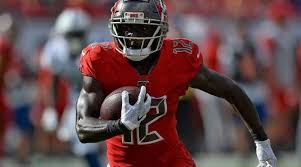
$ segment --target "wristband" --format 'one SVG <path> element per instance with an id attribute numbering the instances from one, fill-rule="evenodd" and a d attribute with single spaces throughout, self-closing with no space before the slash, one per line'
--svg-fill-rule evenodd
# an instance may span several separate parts
<path id="1" fill-rule="evenodd" d="M 253 140 L 258 141 L 264 141 L 268 139 L 268 138 L 263 128 L 264 127 L 260 127 L 258 128 L 257 128 L 253 130 L 252 129 L 251 135 L 253 139 Z"/>
<path id="2" fill-rule="evenodd" d="M 110 121 L 107 126 L 107 132 L 108 134 L 113 136 L 126 133 L 126 132 L 130 132 L 129 131 L 126 127 L 126 126 L 121 123 L 120 119 L 116 121 Z"/>

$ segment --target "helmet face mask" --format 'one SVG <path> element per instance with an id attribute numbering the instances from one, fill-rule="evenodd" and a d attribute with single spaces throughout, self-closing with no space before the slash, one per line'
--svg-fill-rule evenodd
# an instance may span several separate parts
<path id="1" fill-rule="evenodd" d="M 109 27 L 117 47 L 116 46 L 117 51 L 123 54 L 124 56 L 133 61 L 140 61 L 146 58 L 151 54 L 156 52 L 160 50 L 163 44 L 163 40 L 166 36 L 168 30 L 167 15 L 166 10 L 163 12 L 158 11 L 158 2 L 161 6 L 162 4 L 160 0 L 138 1 L 118 1 L 112 9 L 112 16 L 110 20 Z M 166 9 L 165 5 L 161 7 Z"/>
<path id="2" fill-rule="evenodd" d="M 136 24 L 118 24 L 120 25 L 116 25 L 116 32 L 118 32 L 118 34 L 116 35 L 124 36 L 126 37 L 125 38 L 121 38 L 120 39 L 120 41 L 123 45 L 121 46 L 124 46 L 130 49 L 137 49 L 146 48 L 151 39 L 146 39 L 148 38 L 152 38 L 156 32 L 157 26 L 150 25 Z M 141 37 L 145 37 L 145 39 L 138 39 Z M 118 36 L 115 37 L 118 38 L 120 38 Z M 131 38 L 126 38 L 127 37 L 129 37 Z"/>

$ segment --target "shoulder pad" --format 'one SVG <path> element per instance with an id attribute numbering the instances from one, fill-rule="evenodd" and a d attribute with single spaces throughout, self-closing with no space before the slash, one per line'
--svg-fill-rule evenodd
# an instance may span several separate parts
<path id="1" fill-rule="evenodd" d="M 102 48 L 100 46 L 98 43 L 93 43 L 87 46 L 87 47 L 82 50 L 81 56 L 84 56 L 90 53 L 96 53 L 94 54 L 100 53 Z"/>
<path id="2" fill-rule="evenodd" d="M 192 41 L 188 39 L 182 38 L 177 38 L 172 40 L 173 54 L 183 54 L 190 55 L 198 57 L 199 55 L 199 48 L 197 44 Z"/>
<path id="3" fill-rule="evenodd" d="M 185 59 L 186 63 L 187 61 L 189 65 L 190 66 L 194 68 L 199 68 L 199 67 L 203 62 L 202 56 L 199 50 L 199 48 L 197 44 L 188 39 L 182 38 L 178 38 L 171 40 L 172 44 L 172 51 L 175 56 L 179 56 L 181 59 Z"/>
<path id="4" fill-rule="evenodd" d="M 95 60 L 99 58 L 102 52 L 107 51 L 105 50 L 111 49 L 113 48 L 111 44 L 109 43 L 93 43 L 89 45 L 84 49 L 83 50 L 81 54 L 81 56 L 83 56 L 90 55 L 88 56 L 92 59 L 90 60 Z"/>

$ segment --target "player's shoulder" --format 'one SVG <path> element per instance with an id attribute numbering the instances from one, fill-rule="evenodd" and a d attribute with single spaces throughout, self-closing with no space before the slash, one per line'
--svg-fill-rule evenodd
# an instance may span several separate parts
<path id="1" fill-rule="evenodd" d="M 105 58 L 106 57 L 114 52 L 114 48 L 115 46 L 113 42 L 95 42 L 90 44 L 82 50 L 81 57 L 87 57 L 91 60 L 93 61 Z"/>
<path id="2" fill-rule="evenodd" d="M 165 43 L 172 44 L 174 47 L 174 45 L 177 46 L 179 44 L 188 44 L 192 46 L 197 47 L 198 45 L 193 41 L 187 38 L 167 38 L 163 41 L 165 41 Z"/>
<path id="3" fill-rule="evenodd" d="M 167 41 L 171 42 L 180 40 L 183 41 L 187 42 L 196 43 L 191 40 L 187 38 L 183 38 L 181 37 L 177 38 L 171 37 L 167 37 L 166 39 L 165 37 L 165 41 Z"/>
<path id="4" fill-rule="evenodd" d="M 93 76 L 95 78 L 97 77 L 96 72 L 97 71 L 101 68 L 105 68 L 105 64 L 110 64 L 105 62 L 109 62 L 112 57 L 115 57 L 111 55 L 115 53 L 115 49 L 113 43 L 114 42 L 103 42 L 101 43 L 93 43 L 89 45 L 85 48 L 83 49 L 81 54 L 80 61 L 79 69 L 83 75 L 89 76 Z"/>
<path id="5" fill-rule="evenodd" d="M 188 62 L 194 61 L 198 61 L 202 62 L 202 56 L 199 50 L 199 48 L 197 44 L 191 40 L 186 38 L 166 38 L 164 42 L 166 48 L 165 49 L 169 51 L 174 56 L 172 57 L 177 57 L 182 60 L 184 59 L 190 61 Z"/>
<path id="6" fill-rule="evenodd" d="M 197 55 L 199 52 L 199 48 L 197 44 L 191 40 L 186 38 L 166 38 L 164 42 L 169 49 L 171 49 L 172 53 L 176 55 L 179 54 Z"/>

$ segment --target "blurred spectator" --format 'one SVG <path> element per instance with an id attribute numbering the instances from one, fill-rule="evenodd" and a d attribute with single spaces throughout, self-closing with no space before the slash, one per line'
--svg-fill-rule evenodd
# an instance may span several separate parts
<path id="1" fill-rule="evenodd" d="M 261 68 L 258 63 L 256 56 L 255 48 L 249 45 L 244 47 L 236 56 L 237 68 L 234 78 L 250 98 L 254 105 L 258 113 L 260 119 L 265 126 L 268 120 L 268 90 L 265 84 L 261 78 L 262 76 L 260 72 Z M 241 124 L 243 123 L 236 118 L 236 126 L 235 127 L 237 135 L 236 141 L 237 145 L 236 144 L 238 151 L 243 155 L 247 155 L 250 151 L 250 146 L 249 141 L 250 143 L 249 135 L 247 129 Z"/>
<path id="2" fill-rule="evenodd" d="M 13 139 L 13 141 L 8 142 L 16 142 L 16 153 L 15 155 L 17 160 L 19 161 L 20 165 L 26 165 L 29 163 L 30 153 L 32 151 L 33 127 L 32 121 L 30 117 L 32 108 L 35 91 L 35 79 L 28 69 L 27 69 L 23 60 L 18 56 L 16 60 L 13 65 L 13 71 L 12 69 L 6 79 L 9 84 L 7 84 L 7 89 L 9 102 L 11 109 L 11 113 L 13 114 L 14 126 L 11 127 L 10 130 L 18 134 L 18 139 Z"/>
<path id="3" fill-rule="evenodd" d="M 178 119 L 177 124 L 177 129 L 181 140 L 186 146 L 189 152 L 194 156 L 202 150 L 203 150 L 202 143 L 203 131 L 202 120 L 201 115 L 199 111 L 200 110 L 197 99 L 195 97 L 192 89 L 190 88 L 186 93 L 186 95 L 182 97 L 181 98 L 178 105 L 178 110 L 176 115 Z"/>
<path id="4" fill-rule="evenodd" d="M 193 89 L 193 92 L 198 102 L 198 106 L 200 110 L 201 115 L 203 119 L 204 133 L 204 144 L 206 152 L 218 152 L 229 151 L 232 146 L 232 131 L 231 125 L 227 120 L 229 116 L 229 112 L 224 112 L 223 108 L 227 108 L 224 105 L 223 100 L 205 93 L 198 90 Z M 226 73 L 227 71 L 224 67 L 223 60 L 221 52 L 223 45 L 224 40 L 222 34 L 217 27 L 213 26 L 215 23 L 210 22 L 207 26 L 203 37 L 201 41 L 201 45 L 204 62 L 208 67 L 220 73 Z M 224 59 L 230 59 L 230 55 L 225 55 L 228 56 Z"/>
<path id="5" fill-rule="evenodd" d="M 298 40 L 295 51 L 296 59 L 296 63 L 298 78 L 299 91 L 301 87 L 301 85 L 300 87 L 301 83 L 301 39 L 299 42 Z"/>
<path id="6" fill-rule="evenodd" d="M 1 13 L 0 16 L 0 26 L 1 24 L 0 31 L 0 123 L 1 121 L 0 130 L 0 161 L 2 158 L 3 154 L 5 150 L 5 147 L 4 147 L 6 131 L 9 127 L 8 126 L 10 122 L 11 116 L 9 101 L 8 96 L 7 98 L 8 93 L 7 89 L 10 84 L 10 83 L 7 78 L 11 75 L 10 74 L 14 69 L 14 61 L 16 57 L 14 56 L 13 41 L 11 34 L 12 34 L 13 20 L 11 16 L 7 13 Z"/>
<path id="7" fill-rule="evenodd" d="M 1 121 L 0 130 L 0 159 L 1 161 L 4 151 L 4 141 L 7 127 L 8 123 L 9 108 L 8 107 L 7 98 L 5 95 L 5 77 L 7 74 L 7 73 L 9 70 L 10 63 L 12 58 L 11 51 L 11 47 L 7 40 L 1 33 L 0 40 L 0 123 Z"/>
<path id="8" fill-rule="evenodd" d="M 205 55 L 204 58 L 204 60 L 207 66 L 211 69 L 220 73 L 224 73 L 223 72 L 221 65 L 219 51 L 221 47 L 222 41 L 220 40 L 222 40 L 220 35 L 219 32 L 209 31 L 204 43 L 204 50 L 203 54 Z"/>
<path id="9" fill-rule="evenodd" d="M 268 7 L 266 12 L 267 16 L 265 20 L 257 26 L 255 37 L 259 45 L 259 49 L 261 50 L 261 54 L 268 54 L 268 64 L 273 66 L 272 67 L 276 74 L 276 79 L 281 87 L 295 87 L 294 81 L 295 81 L 296 72 L 294 68 L 294 56 L 293 49 L 297 39 L 301 34 L 297 31 L 296 26 L 297 26 L 294 22 L 290 22 L 287 20 L 291 19 L 294 13 L 293 7 L 286 1 L 279 0 L 274 3 L 271 3 Z"/>
<path id="10" fill-rule="evenodd" d="M 79 56 L 83 47 L 87 46 L 87 34 L 89 30 L 90 22 L 89 16 L 82 9 L 65 9 L 57 18 L 51 35 L 46 43 L 41 55 L 40 61 L 41 68 L 40 75 L 42 83 L 40 83 L 41 98 L 43 106 L 40 123 L 41 128 L 44 135 L 44 140 L 49 142 L 44 144 L 48 145 L 48 151 L 62 151 L 63 145 L 61 142 L 69 143 L 74 154 L 78 156 L 82 157 L 86 160 L 90 167 L 99 167 L 100 165 L 98 152 L 99 148 L 98 144 L 81 144 L 77 136 L 75 129 L 75 104 L 81 88 L 81 77 L 78 72 Z"/>
<path id="11" fill-rule="evenodd" d="M 297 30 L 298 24 L 294 20 L 294 8 L 288 1 L 278 0 L 270 4 L 269 4 L 266 12 L 267 14 L 266 20 L 257 26 L 255 37 L 261 56 L 265 56 L 266 60 L 265 64 L 266 70 L 265 78 L 269 88 L 271 91 L 271 97 L 272 119 L 271 124 L 269 127 L 270 131 L 270 135 L 275 144 L 277 144 L 280 148 L 285 149 L 291 148 L 294 144 L 290 139 L 294 138 L 294 123 L 293 119 L 297 113 L 298 98 L 297 89 L 297 70 L 295 60 L 295 55 L 294 50 L 296 41 L 300 38 L 301 33 Z"/>
<path id="12" fill-rule="evenodd" d="M 15 39 L 18 33 L 16 27 L 15 21 L 11 15 L 7 14 L 0 15 L 0 21 L 2 26 L 1 33 L 2 48 L 6 48 L 4 50 L 0 55 L 7 56 L 10 60 L 3 62 L 7 69 L 3 75 L 4 79 L 4 86 L 2 80 L 2 86 L 0 87 L 5 87 L 5 91 L 3 91 L 10 107 L 10 115 L 12 120 L 9 129 L 20 135 L 19 136 L 18 139 L 13 139 L 13 141 L 7 141 L 11 143 L 15 143 L 16 159 L 19 160 L 20 164 L 24 164 L 28 159 L 29 154 L 31 145 L 31 140 L 33 129 L 30 118 L 30 114 L 31 106 L 33 102 L 34 86 L 34 81 L 32 76 L 27 69 L 24 62 L 15 49 Z M 13 134 L 7 133 L 8 136 Z M 8 111 L 6 108 L 6 112 Z"/>
<path id="13" fill-rule="evenodd" d="M 6 135 L 11 141 L 7 145 L 9 155 L 15 154 L 19 160 L 25 162 L 30 158 L 30 142 L 43 143 L 46 151 L 59 149 L 63 152 L 71 146 L 72 150 L 77 155 L 82 156 L 90 150 L 78 145 L 74 133 L 68 129 L 74 129 L 73 124 L 74 105 L 81 79 L 77 77 L 77 59 L 80 51 L 87 41 L 80 44 L 71 38 L 75 34 L 63 35 L 51 29 L 54 18 L 66 7 L 77 9 L 82 9 L 92 16 L 91 30 L 88 35 L 89 41 L 95 41 L 100 42 L 111 38 L 107 29 L 107 19 L 103 21 L 102 17 L 109 17 L 111 5 L 117 0 L 1 0 L 0 5 L 0 11 L 10 12 L 17 17 L 13 20 L 10 14 L 0 14 L 0 122 L 6 122 L 0 125 L 0 155 L 3 148 L 3 139 L 6 131 Z M 169 10 L 170 36 L 191 38 L 199 44 L 204 57 L 204 61 L 209 67 L 234 79 L 246 90 L 258 111 L 261 118 L 265 124 L 274 147 L 281 151 L 286 150 L 291 151 L 295 145 L 296 131 L 296 121 L 301 112 L 297 110 L 300 99 L 301 71 L 301 56 L 300 5 L 300 0 L 190 0 L 186 1 L 170 0 L 165 0 Z M 199 122 L 200 118 L 197 112 L 179 113 L 179 132 L 191 152 L 196 152 L 205 150 L 209 152 L 232 151 L 234 147 L 243 153 L 249 153 L 249 144 L 246 139 L 245 130 L 241 124 L 232 120 L 232 115 L 222 110 L 230 110 L 229 106 L 222 101 L 199 91 L 192 90 L 198 103 L 194 106 L 195 99 L 191 100 L 183 99 L 180 105 L 180 110 L 193 110 L 199 109 L 203 121 Z M 204 137 L 200 140 L 201 132 L 190 133 L 186 130 L 180 129 L 185 126 L 197 129 L 204 128 Z M 299 125 L 297 141 L 297 149 L 301 153 L 301 122 L 299 118 Z M 51 30 L 51 34 L 45 45 L 46 39 Z M 250 47 L 245 46 L 254 46 L 255 54 Z M 241 139 L 237 148 L 237 139 Z M 70 46 L 74 52 L 70 54 Z M 33 150 L 39 154 L 41 150 Z M 44 116 L 44 126 L 41 122 Z M 64 143 L 58 141 L 58 136 Z M 33 133 L 42 135 L 32 136 Z M 56 141 L 50 145 L 49 141 Z M 18 33 L 13 29 L 18 28 Z M 33 76 L 36 71 L 38 76 Z M 36 93 L 37 97 L 31 97 Z M 14 120 L 9 123 L 8 119 Z"/>
<path id="14" fill-rule="evenodd" d="M 105 14 L 109 14 L 110 9 L 106 7 L 109 6 L 113 6 L 113 2 L 115 1 L 107 0 L 98 1 L 96 0 L 65 0 L 65 8 L 80 8 L 84 10 L 90 14 L 92 16 L 96 17 L 101 16 Z"/>
<path id="15" fill-rule="evenodd" d="M 199 149 L 208 153 L 216 153 L 225 152 L 233 150 L 233 131 L 232 124 L 229 118 L 229 112 L 225 112 L 231 108 L 225 104 L 223 100 L 216 97 L 208 94 L 196 89 L 192 89 L 193 94 L 195 98 L 197 104 L 197 108 L 198 108 L 201 115 L 203 125 L 202 126 L 204 129 L 204 134 L 202 140 L 200 140 L 201 144 L 200 143 L 201 149 Z"/>
<path id="16" fill-rule="evenodd" d="M 298 89 L 299 107 L 298 121 L 297 125 L 296 134 L 296 151 L 298 156 L 301 156 L 301 41 L 299 40 L 296 45 L 296 49 L 295 52 L 296 56 L 296 60 L 298 75 L 298 81 L 299 85 Z"/>
<path id="17" fill-rule="evenodd" d="M 34 17 L 39 17 L 52 16 L 59 12 L 62 8 L 62 4 L 60 1 L 52 0 L 29 0 L 25 1 L 19 0 L 11 0 L 13 1 L 8 1 L 6 2 L 9 7 L 12 8 L 19 10 L 23 16 Z"/>
<path id="18" fill-rule="evenodd" d="M 297 10 L 298 15 L 299 14 L 301 14 L 301 1 L 299 0 L 291 0 L 294 7 L 295 6 Z"/>

